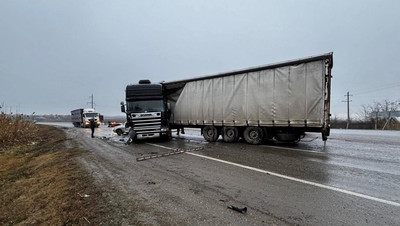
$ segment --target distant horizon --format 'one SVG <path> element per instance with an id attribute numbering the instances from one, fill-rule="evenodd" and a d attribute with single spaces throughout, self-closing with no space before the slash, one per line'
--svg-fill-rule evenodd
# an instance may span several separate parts
<path id="1" fill-rule="evenodd" d="M 55 113 L 45 114 L 37 114 L 35 113 L 34 115 L 30 114 L 22 114 L 25 116 L 41 117 L 44 116 L 56 116 L 69 117 L 72 115 L 70 114 L 59 114 Z M 343 114 L 333 115 L 332 113 L 331 120 L 332 120 L 335 118 L 341 120 L 347 120 L 347 114 Z M 126 116 L 125 112 L 120 115 L 104 115 L 99 112 L 99 113 L 105 117 L 110 118 L 125 118 Z M 351 120 L 363 120 L 364 118 L 360 114 L 354 113 L 350 115 Z M 6 114 L 9 115 L 11 114 Z M 17 114 L 12 114 L 15 115 Z M 18 115 L 20 115 L 19 113 Z"/>

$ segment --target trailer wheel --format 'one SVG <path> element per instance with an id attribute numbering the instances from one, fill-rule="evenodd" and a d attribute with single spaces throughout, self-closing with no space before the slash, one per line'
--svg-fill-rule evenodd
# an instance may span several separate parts
<path id="1" fill-rule="evenodd" d="M 235 142 L 237 142 L 239 138 L 239 133 L 237 128 L 235 127 L 223 127 L 222 131 L 222 135 L 224 142 L 230 143 Z"/>
<path id="2" fill-rule="evenodd" d="M 218 138 L 219 137 L 218 130 L 213 126 L 205 126 L 202 130 L 202 132 L 204 139 L 210 142 L 215 142 Z"/>
<path id="3" fill-rule="evenodd" d="M 264 134 L 262 129 L 258 127 L 247 127 L 244 131 L 243 136 L 245 140 L 247 143 L 256 145 L 261 143 L 262 142 L 264 138 Z"/>

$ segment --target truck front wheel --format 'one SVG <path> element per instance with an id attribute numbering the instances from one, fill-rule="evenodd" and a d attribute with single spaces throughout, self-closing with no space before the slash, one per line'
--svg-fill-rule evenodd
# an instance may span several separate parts
<path id="1" fill-rule="evenodd" d="M 235 127 L 223 127 L 222 131 L 222 135 L 224 142 L 230 143 L 238 141 L 239 137 L 239 133 L 237 128 Z"/>
<path id="2" fill-rule="evenodd" d="M 218 138 L 219 137 L 218 130 L 213 126 L 205 126 L 202 130 L 202 132 L 204 139 L 210 142 L 215 142 Z"/>
<path id="3" fill-rule="evenodd" d="M 121 129 L 117 129 L 116 132 L 118 136 L 121 136 L 123 133 Z"/>
<path id="4" fill-rule="evenodd" d="M 245 140 L 247 143 L 256 145 L 261 143 L 262 142 L 264 138 L 264 134 L 262 129 L 258 127 L 247 127 L 244 131 L 243 136 Z"/>

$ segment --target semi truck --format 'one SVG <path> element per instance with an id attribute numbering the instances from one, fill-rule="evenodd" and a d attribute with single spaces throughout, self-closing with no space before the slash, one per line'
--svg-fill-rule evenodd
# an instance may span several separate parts
<path id="1" fill-rule="evenodd" d="M 275 140 L 285 142 L 295 142 L 299 140 L 308 132 L 319 132 L 325 142 L 330 132 L 330 120 L 331 72 L 333 65 L 333 52 L 320 55 L 223 73 L 189 79 L 161 83 L 162 94 L 159 98 L 159 105 L 165 113 L 162 117 L 169 119 L 163 125 L 166 130 L 189 127 L 200 128 L 204 139 L 210 142 L 215 142 L 221 135 L 224 142 L 235 142 L 242 138 L 249 144 L 259 144 L 267 140 Z M 142 85 L 141 92 L 146 93 L 151 91 Z"/>
<path id="2" fill-rule="evenodd" d="M 138 84 L 127 85 L 125 92 L 125 103 L 121 101 L 121 111 L 126 113 L 126 122 L 125 124 L 126 128 L 130 127 L 129 133 L 132 139 L 159 138 L 167 138 L 171 136 L 171 132 L 168 125 L 168 111 L 166 99 L 163 95 L 163 88 L 162 84 L 153 84 L 148 80 L 140 80 Z"/>
<path id="3" fill-rule="evenodd" d="M 99 126 L 101 122 L 100 119 L 100 114 L 93 109 L 91 108 L 81 108 L 79 109 L 78 109 L 71 111 L 71 120 L 74 126 L 77 127 L 84 127 L 82 128 L 89 127 L 90 125 L 90 119 L 94 118 L 97 127 Z"/>

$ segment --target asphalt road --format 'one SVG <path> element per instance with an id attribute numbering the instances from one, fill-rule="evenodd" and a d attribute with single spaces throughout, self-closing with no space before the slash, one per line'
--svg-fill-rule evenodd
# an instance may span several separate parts
<path id="1" fill-rule="evenodd" d="M 253 146 L 244 143 L 228 144 L 221 141 L 214 143 L 204 142 L 197 130 L 186 130 L 187 134 L 174 137 L 170 142 L 148 141 L 125 146 L 121 138 L 112 133 L 108 127 L 102 127 L 96 131 L 96 139 L 89 139 L 90 132 L 86 129 L 66 128 L 67 134 L 88 151 L 79 161 L 97 180 L 100 186 L 104 186 L 106 196 L 115 203 L 115 208 L 121 210 L 121 221 L 116 223 L 130 223 L 130 219 L 122 209 L 128 209 L 130 205 L 143 207 L 135 210 L 139 215 L 139 220 L 151 224 L 212 224 L 254 225 L 275 224 L 326 225 L 400 225 L 400 132 L 389 131 L 334 130 L 325 145 L 317 134 L 310 134 L 301 142 L 293 145 L 275 144 Z M 173 149 L 188 150 L 199 146 L 204 150 L 192 151 L 182 154 L 136 162 L 137 157 L 167 153 Z M 227 209 L 228 204 L 248 208 L 248 212 L 244 215 Z"/>

